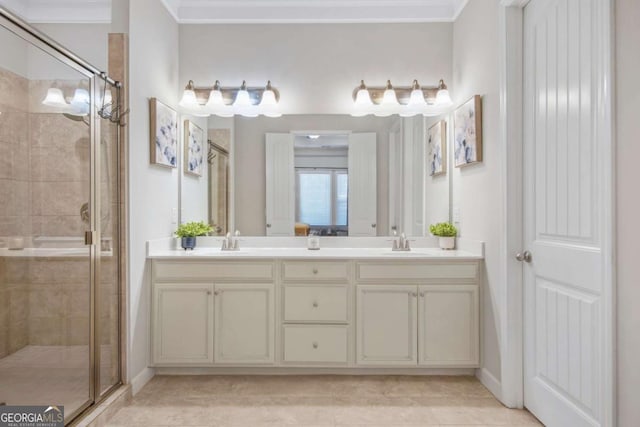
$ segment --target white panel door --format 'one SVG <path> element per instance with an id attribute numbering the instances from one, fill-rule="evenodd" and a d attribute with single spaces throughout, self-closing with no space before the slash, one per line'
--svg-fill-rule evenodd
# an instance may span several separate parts
<path id="1" fill-rule="evenodd" d="M 213 311 L 212 284 L 182 283 L 171 284 L 167 283 L 153 284 L 153 360 L 156 365 L 170 364 L 195 365 L 209 364 L 213 363 Z"/>
<path id="2" fill-rule="evenodd" d="M 357 364 L 364 365 L 417 365 L 417 287 L 413 285 L 357 285 L 357 329 L 356 333 L 357 341 Z"/>
<path id="3" fill-rule="evenodd" d="M 294 136 L 290 134 L 284 134 L 266 133 L 266 236 L 293 236 L 295 224 L 295 181 L 294 158 Z"/>
<path id="4" fill-rule="evenodd" d="M 215 297 L 215 362 L 233 364 L 269 364 L 274 362 L 274 339 L 275 325 L 274 284 L 216 284 L 214 293 Z"/>
<path id="5" fill-rule="evenodd" d="M 606 349 L 610 345 L 605 328 L 605 286 L 612 286 L 604 278 L 607 206 L 606 201 L 607 147 L 611 140 L 605 136 L 607 120 L 604 95 L 606 78 L 603 65 L 608 61 L 604 45 L 608 0 L 533 0 L 525 7 L 525 64 L 524 201 L 525 247 L 530 253 L 524 253 L 525 329 L 525 406 L 547 426 L 577 427 L 604 425 L 603 402 L 610 397 L 605 395 Z"/>
<path id="6" fill-rule="evenodd" d="M 454 366 L 459 367 L 465 366 L 476 368 L 479 364 L 479 315 L 478 311 L 479 301 L 478 285 L 465 285 L 446 284 L 442 285 L 424 285 L 419 287 L 418 326 L 419 365 L 438 367 Z"/>
<path id="7" fill-rule="evenodd" d="M 376 170 L 377 146 L 375 133 L 354 133 L 349 135 L 348 165 L 349 185 L 348 192 L 348 216 L 349 236 L 377 236 L 377 175 Z"/>

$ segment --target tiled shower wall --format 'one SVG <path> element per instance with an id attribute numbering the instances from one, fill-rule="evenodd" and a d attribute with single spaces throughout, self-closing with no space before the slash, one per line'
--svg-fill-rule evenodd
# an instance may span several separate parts
<path id="1" fill-rule="evenodd" d="M 31 236 L 31 207 L 30 170 L 28 122 L 28 79 L 0 68 L 0 247 L 6 246 L 6 236 Z M 28 289 L 18 285 L 25 273 L 20 265 L 14 264 L 7 258 L 0 257 L 0 357 L 3 357 L 24 347 L 28 342 L 28 307 L 29 294 Z"/>
<path id="2" fill-rule="evenodd" d="M 41 104 L 48 88 L 55 85 L 71 97 L 78 81 L 32 81 L 0 68 L 0 248 L 6 247 L 6 237 L 19 236 L 24 238 L 26 246 L 82 246 L 83 233 L 89 227 L 81 221 L 80 210 L 83 204 L 89 201 L 89 174 L 90 138 L 88 125 L 54 112 Z M 89 257 L 48 258 L 4 257 L 0 255 L 0 358 L 12 353 L 27 345 L 86 345 L 89 341 Z M 117 305 L 110 303 L 117 297 L 115 260 L 105 256 L 102 263 L 100 322 L 106 332 L 111 331 L 118 315 Z M 115 171 L 103 175 L 102 189 L 103 195 L 103 237 L 110 237 L 113 210 L 109 199 L 116 192 Z M 115 134 L 105 121 L 102 132 L 104 143 L 100 145 L 105 164 L 115 160 Z M 114 338 L 105 333 L 102 342 L 108 345 Z M 50 237 L 64 237 L 51 242 Z"/>

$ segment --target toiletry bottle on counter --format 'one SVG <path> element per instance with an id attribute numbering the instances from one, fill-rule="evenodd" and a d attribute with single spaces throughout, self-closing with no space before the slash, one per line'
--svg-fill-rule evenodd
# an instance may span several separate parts
<path id="1" fill-rule="evenodd" d="M 307 244 L 308 250 L 319 250 L 320 248 L 320 238 L 314 233 L 313 233 L 308 236 Z"/>

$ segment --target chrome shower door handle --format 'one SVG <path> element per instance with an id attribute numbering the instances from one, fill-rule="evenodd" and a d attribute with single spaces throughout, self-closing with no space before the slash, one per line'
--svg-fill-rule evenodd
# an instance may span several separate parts
<path id="1" fill-rule="evenodd" d="M 532 260 L 532 256 L 531 252 L 527 251 L 523 251 L 525 252 L 517 253 L 515 257 L 517 261 L 530 263 Z"/>

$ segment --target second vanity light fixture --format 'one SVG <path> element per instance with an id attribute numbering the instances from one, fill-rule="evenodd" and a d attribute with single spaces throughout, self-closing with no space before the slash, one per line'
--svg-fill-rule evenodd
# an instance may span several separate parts
<path id="1" fill-rule="evenodd" d="M 280 96 L 278 90 L 272 87 L 270 80 L 265 87 L 248 87 L 245 80 L 240 87 L 222 87 L 218 81 L 211 87 L 196 87 L 191 79 L 185 88 L 182 98 L 179 104 L 187 114 L 204 117 L 212 115 L 223 117 L 231 117 L 238 115 L 249 117 L 255 117 L 262 115 L 269 117 L 280 117 L 281 113 L 278 106 Z"/>
<path id="2" fill-rule="evenodd" d="M 430 116 L 436 116 L 445 112 L 453 104 L 446 85 L 442 79 L 436 87 L 421 87 L 416 79 L 410 87 L 402 87 L 394 88 L 388 79 L 386 87 L 367 87 L 363 81 L 353 92 L 354 106 L 352 115 L 358 117 L 372 114 L 376 116 L 383 117 L 398 114 L 403 117 L 409 117 L 417 115 Z"/>

